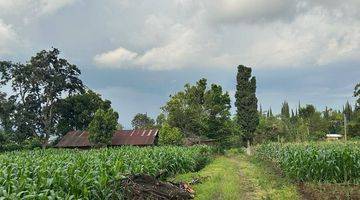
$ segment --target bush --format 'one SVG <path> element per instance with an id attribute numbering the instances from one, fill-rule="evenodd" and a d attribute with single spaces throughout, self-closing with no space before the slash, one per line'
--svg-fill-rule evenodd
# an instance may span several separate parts
<path id="1" fill-rule="evenodd" d="M 174 127 L 172 127 L 167 123 L 163 123 L 159 133 L 159 145 L 182 145 L 184 136 L 183 135 L 178 128 Z"/>

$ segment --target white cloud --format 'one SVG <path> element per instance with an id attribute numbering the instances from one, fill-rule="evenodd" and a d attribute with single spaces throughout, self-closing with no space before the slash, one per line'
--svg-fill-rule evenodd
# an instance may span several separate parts
<path id="1" fill-rule="evenodd" d="M 288 24 L 278 23 L 267 26 L 263 31 L 267 33 L 267 37 L 258 37 L 257 41 L 253 43 L 247 51 L 242 53 L 249 56 L 249 61 L 260 67 L 302 67 L 309 66 L 324 65 L 340 61 L 360 61 L 360 21 L 352 20 L 348 20 L 344 21 L 344 18 L 338 16 L 334 13 L 322 8 L 317 7 L 305 14 L 297 17 L 292 23 Z"/>
<path id="2" fill-rule="evenodd" d="M 197 36 L 195 31 L 190 28 L 184 26 L 179 24 L 175 24 L 175 25 L 169 29 L 177 29 L 177 33 L 167 40 L 164 45 L 154 47 L 148 50 L 137 60 L 137 64 L 141 66 L 148 66 L 148 68 L 156 70 L 169 69 L 179 68 L 184 66 L 186 64 L 192 63 L 194 56 L 198 54 L 201 48 L 197 42 L 196 39 Z"/>
<path id="3" fill-rule="evenodd" d="M 109 67 L 127 67 L 142 68 L 152 70 L 168 70 L 189 67 L 232 67 L 243 64 L 259 68 L 300 67 L 324 65 L 342 61 L 360 61 L 360 20 L 343 14 L 341 10 L 337 10 L 332 6 L 320 6 L 323 2 L 319 3 L 296 14 L 292 20 L 281 20 L 256 22 L 254 18 L 270 17 L 272 11 L 266 10 L 267 6 L 273 10 L 281 9 L 289 5 L 284 5 L 279 1 L 272 1 L 273 6 L 259 0 L 255 8 L 246 0 L 239 1 L 231 0 L 223 0 L 223 7 L 218 6 L 220 10 L 227 9 L 230 17 L 233 8 L 242 14 L 232 19 L 246 20 L 246 23 L 235 24 L 233 23 L 218 27 L 206 22 L 210 11 L 207 6 L 201 8 L 189 18 L 180 21 L 167 16 L 151 15 L 146 17 L 142 34 L 137 37 L 144 44 L 144 48 L 136 53 L 121 48 L 117 53 L 110 54 L 109 58 L 103 59 L 108 61 L 99 61 L 103 56 L 96 56 L 97 63 L 107 63 Z M 184 6 L 194 2 L 186 0 L 176 2 Z M 245 14 L 241 9 L 249 10 L 253 9 L 255 11 Z M 121 60 L 127 60 L 126 65 L 117 64 Z M 308 3 L 302 7 L 309 7 Z"/>
<path id="4" fill-rule="evenodd" d="M 24 19 L 22 20 L 27 21 L 30 19 L 38 17 L 55 13 L 59 10 L 74 3 L 79 0 L 0 0 L 0 9 L 1 11 L 0 16 L 4 17 L 5 16 L 10 16 L 19 15 Z"/>
<path id="5" fill-rule="evenodd" d="M 153 15 L 149 15 L 146 20 L 143 32 L 143 37 L 139 37 L 143 44 L 151 46 L 146 49 L 142 54 L 129 51 L 121 47 L 117 50 L 94 56 L 94 59 L 98 66 L 106 64 L 107 67 L 126 68 L 130 67 L 143 68 L 153 70 L 167 70 L 180 68 L 188 66 L 194 63 L 199 55 L 200 56 L 205 44 L 200 42 L 202 39 L 202 35 L 192 28 L 183 24 L 174 22 L 170 19 Z M 126 62 L 126 66 L 118 63 L 125 60 L 134 62 Z"/>
<path id="6" fill-rule="evenodd" d="M 62 8 L 70 5 L 74 3 L 77 0 L 50 0 L 52 1 L 46 0 L 39 0 L 40 10 L 39 14 L 41 15 L 45 14 L 49 14 L 53 13 Z"/>
<path id="7" fill-rule="evenodd" d="M 133 52 L 121 47 L 117 48 L 117 49 L 100 54 L 96 55 L 94 58 L 95 63 L 100 66 L 113 67 L 122 67 L 122 64 L 129 62 L 136 58 L 137 54 L 138 53 Z"/>
<path id="8" fill-rule="evenodd" d="M 296 2 L 292 0 L 219 0 L 214 0 L 210 1 L 204 1 L 205 6 L 211 19 L 217 22 L 223 23 L 234 22 L 242 21 L 251 23 L 261 21 L 268 21 L 276 19 L 282 18 L 286 19 L 290 17 L 295 13 L 297 6 Z"/>
<path id="9" fill-rule="evenodd" d="M 16 36 L 17 37 L 15 32 L 11 26 L 6 24 L 0 19 L 0 54 L 6 54 L 11 53 L 12 45 L 13 46 L 15 46 L 17 42 L 16 40 Z"/>

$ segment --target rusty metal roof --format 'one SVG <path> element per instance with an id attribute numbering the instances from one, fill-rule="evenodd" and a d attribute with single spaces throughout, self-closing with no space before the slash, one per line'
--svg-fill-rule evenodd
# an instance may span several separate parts
<path id="1" fill-rule="evenodd" d="M 112 138 L 111 143 L 112 146 L 129 145 L 136 145 L 140 146 L 149 145 L 153 145 L 156 137 L 158 133 L 158 129 L 140 129 L 136 130 L 120 130 L 115 132 Z M 60 140 L 56 147 L 90 147 L 91 145 L 88 138 L 89 136 L 88 132 L 84 131 L 70 131 Z"/>

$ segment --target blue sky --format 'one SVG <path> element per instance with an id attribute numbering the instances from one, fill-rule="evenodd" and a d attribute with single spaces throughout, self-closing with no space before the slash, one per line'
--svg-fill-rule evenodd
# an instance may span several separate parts
<path id="1" fill-rule="evenodd" d="M 272 108 L 277 112 L 285 99 L 294 107 L 300 102 L 304 104 L 314 104 L 322 109 L 327 106 L 339 109 L 348 100 L 354 102 L 352 95 L 355 84 L 360 81 L 360 0 L 345 0 L 341 2 L 334 0 L 161 0 L 154 1 L 136 0 L 11 0 L 0 0 L 0 59 L 24 62 L 40 50 L 55 47 L 62 51 L 62 56 L 78 66 L 82 71 L 82 78 L 88 86 L 112 101 L 114 107 L 120 114 L 120 122 L 129 128 L 132 117 L 138 112 L 147 113 L 155 118 L 170 95 L 179 90 L 188 82 L 193 83 L 204 76 L 209 82 L 221 84 L 230 94 L 234 94 L 235 86 L 236 66 L 242 64 L 252 67 L 258 82 L 258 98 L 264 109 Z"/>

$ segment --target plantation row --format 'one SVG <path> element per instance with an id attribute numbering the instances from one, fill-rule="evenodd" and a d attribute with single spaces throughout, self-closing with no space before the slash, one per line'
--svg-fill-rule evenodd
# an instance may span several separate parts
<path id="1" fill-rule="evenodd" d="M 145 173 L 152 175 L 157 175 L 161 173 L 163 177 L 172 175 L 176 173 L 181 173 L 198 170 L 204 166 L 211 159 L 211 148 L 203 146 L 198 146 L 189 148 L 181 147 L 159 147 L 147 148 L 129 147 L 101 149 L 84 151 L 74 150 L 42 150 L 15 152 L 0 154 L 0 198 L 11 199 L 120 199 L 122 194 L 119 180 L 129 174 Z"/>
<path id="2" fill-rule="evenodd" d="M 275 162 L 282 170 L 286 175 L 299 181 L 311 181 L 337 183 L 360 183 L 360 142 L 323 142 L 321 143 L 286 143 L 288 144 L 273 143 L 263 144 L 257 147 L 257 155 L 262 158 Z"/>

